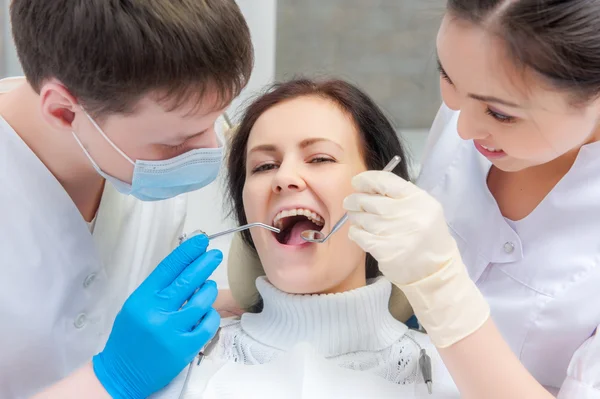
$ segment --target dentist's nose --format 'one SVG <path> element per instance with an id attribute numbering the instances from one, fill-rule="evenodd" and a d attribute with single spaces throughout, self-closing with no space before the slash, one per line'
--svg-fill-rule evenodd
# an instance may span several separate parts
<path id="1" fill-rule="evenodd" d="M 275 193 L 281 193 L 288 192 L 301 191 L 306 188 L 306 183 L 291 164 L 286 164 L 284 161 L 280 166 L 276 173 L 273 179 L 272 188 Z"/>

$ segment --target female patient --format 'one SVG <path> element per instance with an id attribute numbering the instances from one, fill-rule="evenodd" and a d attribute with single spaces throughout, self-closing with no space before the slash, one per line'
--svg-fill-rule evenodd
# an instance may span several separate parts
<path id="1" fill-rule="evenodd" d="M 299 233 L 308 229 L 328 231 L 343 214 L 342 201 L 352 190 L 352 177 L 368 169 L 382 169 L 394 155 L 400 155 L 403 160 L 394 172 L 407 180 L 406 156 L 393 128 L 379 109 L 366 95 L 350 84 L 336 80 L 320 82 L 298 80 L 276 85 L 250 105 L 232 140 L 228 164 L 229 176 L 228 185 L 238 223 L 260 222 L 280 227 L 280 235 L 257 228 L 242 235 L 246 245 L 258 254 L 267 276 L 255 280 L 260 295 L 254 307 L 239 319 L 224 319 L 216 348 L 202 364 L 193 368 L 185 398 L 245 397 L 312 398 L 351 397 L 416 397 L 426 390 L 418 365 L 421 347 L 428 347 L 424 335 L 410 330 L 391 315 L 388 308 L 392 285 L 379 275 L 376 261 L 348 239 L 347 225 L 324 244 L 310 244 L 303 241 Z M 178 397 L 185 376 L 183 372 L 179 378 L 163 391 L 160 397 Z M 427 352 L 436 361 L 434 349 Z"/>

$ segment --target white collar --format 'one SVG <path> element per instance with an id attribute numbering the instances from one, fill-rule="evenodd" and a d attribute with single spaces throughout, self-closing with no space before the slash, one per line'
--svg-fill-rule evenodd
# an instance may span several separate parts
<path id="1" fill-rule="evenodd" d="M 388 347 L 399 340 L 409 328 L 394 318 L 389 311 L 389 301 L 391 293 L 391 284 L 383 277 L 371 280 L 367 286 L 343 293 L 315 295 L 296 295 L 283 292 L 274 287 L 265 277 L 258 277 L 256 284 L 264 302 L 264 310 L 259 314 L 245 313 L 241 319 L 241 328 L 256 341 L 286 351 L 303 341 L 317 348 L 317 352 L 327 357 L 361 351 L 377 351 Z"/>
<path id="2" fill-rule="evenodd" d="M 0 94 L 4 94 L 11 91 L 25 83 L 26 83 L 26 81 L 25 77 L 8 77 L 6 78 L 0 79 Z"/>

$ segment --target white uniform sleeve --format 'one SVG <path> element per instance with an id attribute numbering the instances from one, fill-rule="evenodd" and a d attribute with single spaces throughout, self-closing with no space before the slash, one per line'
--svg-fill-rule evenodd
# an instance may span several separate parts
<path id="1" fill-rule="evenodd" d="M 445 127 L 449 122 L 453 116 L 457 111 L 454 111 L 448 108 L 443 102 L 432 124 L 425 146 L 421 162 L 424 163 L 427 159 L 432 149 L 437 142 L 441 136 L 443 132 Z"/>
<path id="2" fill-rule="evenodd" d="M 574 354 L 569 365 L 566 379 L 562 386 L 557 399 L 600 399 L 600 325 L 593 336 L 586 341 Z"/>

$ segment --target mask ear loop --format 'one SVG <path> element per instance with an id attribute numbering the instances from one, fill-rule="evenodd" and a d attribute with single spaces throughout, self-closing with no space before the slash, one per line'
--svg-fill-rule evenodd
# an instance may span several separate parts
<path id="1" fill-rule="evenodd" d="M 83 112 L 96 129 L 109 144 L 123 157 L 133 165 L 135 165 L 135 162 L 113 143 L 103 131 L 91 116 L 81 107 L 81 108 Z"/>
<path id="2" fill-rule="evenodd" d="M 75 133 L 76 132 L 72 131 L 72 135 L 73 135 L 78 144 L 81 148 L 89 160 L 97 170 L 101 170 L 94 160 L 93 159 L 78 137 Z"/>
<path id="3" fill-rule="evenodd" d="M 233 126 L 232 122 L 230 118 L 227 113 L 228 112 L 224 112 L 223 114 L 223 118 L 226 124 L 226 128 L 229 129 L 231 129 Z"/>

